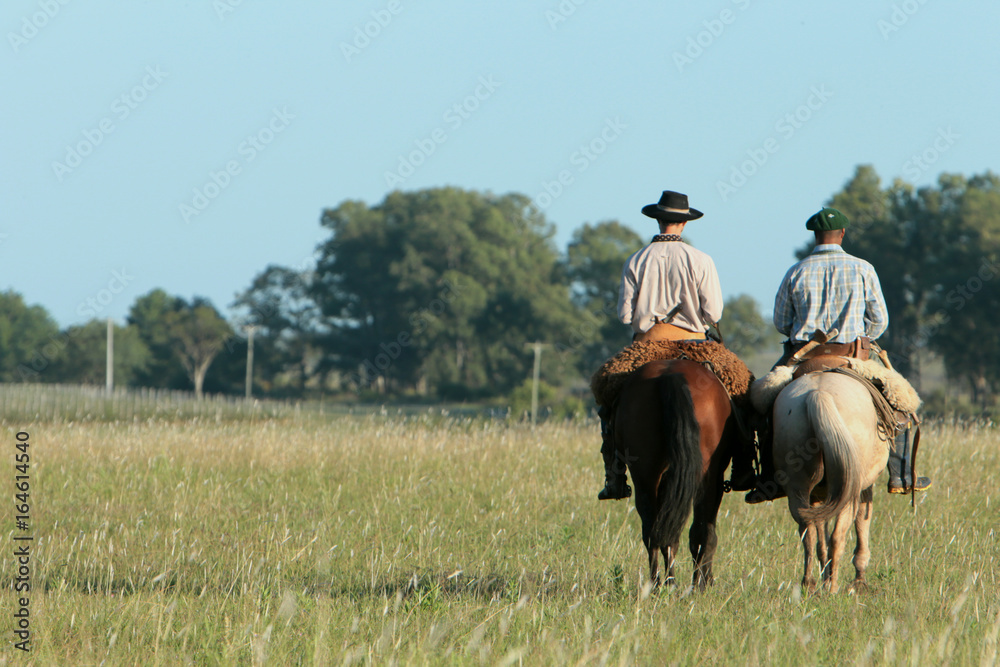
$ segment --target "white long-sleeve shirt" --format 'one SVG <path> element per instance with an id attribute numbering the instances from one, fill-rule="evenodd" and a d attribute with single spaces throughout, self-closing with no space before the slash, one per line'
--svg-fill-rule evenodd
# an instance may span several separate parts
<path id="1" fill-rule="evenodd" d="M 631 326 L 635 333 L 648 331 L 657 320 L 663 321 L 676 307 L 681 306 L 669 323 L 693 332 L 706 332 L 710 322 L 718 322 L 723 312 L 723 299 L 718 275 L 713 261 L 709 255 L 685 243 L 676 241 L 661 241 L 651 243 L 631 256 L 624 265 L 619 296 L 618 313 L 622 322 Z"/>

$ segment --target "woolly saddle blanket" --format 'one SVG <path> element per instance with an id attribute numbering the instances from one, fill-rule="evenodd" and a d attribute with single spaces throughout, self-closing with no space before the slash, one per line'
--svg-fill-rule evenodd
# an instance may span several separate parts
<path id="1" fill-rule="evenodd" d="M 634 342 L 604 363 L 591 379 L 591 388 L 597 404 L 610 407 L 614 405 L 626 380 L 631 373 L 649 362 L 673 359 L 685 359 L 709 365 L 740 409 L 749 409 L 749 390 L 754 377 L 742 360 L 721 344 L 711 340 L 697 343 L 661 340 L 653 341 Z"/>
<path id="2" fill-rule="evenodd" d="M 848 367 L 870 381 L 878 388 L 891 406 L 897 411 L 908 414 L 917 412 L 921 404 L 921 399 L 910 383 L 899 373 L 883 366 L 876 361 L 848 358 Z M 780 366 L 775 368 L 763 377 L 753 381 L 750 391 L 750 398 L 755 409 L 761 414 L 767 414 L 781 390 L 792 381 L 795 367 Z"/>

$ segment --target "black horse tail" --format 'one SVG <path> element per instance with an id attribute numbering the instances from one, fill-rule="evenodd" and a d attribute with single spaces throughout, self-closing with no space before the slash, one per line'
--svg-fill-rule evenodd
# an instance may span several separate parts
<path id="1" fill-rule="evenodd" d="M 657 494 L 659 506 L 650 536 L 650 548 L 661 548 L 677 543 L 690 513 L 693 502 L 700 487 L 702 460 L 700 445 L 700 428 L 695 415 L 692 397 L 684 376 L 678 373 L 663 375 L 657 379 L 662 409 L 663 435 L 667 466 L 659 481 Z"/>

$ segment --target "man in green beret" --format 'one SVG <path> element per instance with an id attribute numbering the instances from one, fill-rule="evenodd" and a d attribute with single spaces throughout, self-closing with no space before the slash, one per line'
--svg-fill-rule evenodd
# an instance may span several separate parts
<path id="1" fill-rule="evenodd" d="M 883 334 L 888 325 L 888 314 L 877 274 L 871 263 L 844 252 L 842 245 L 850 221 L 842 212 L 833 208 L 823 208 L 808 219 L 805 227 L 815 234 L 815 246 L 810 255 L 788 269 L 775 298 L 773 320 L 778 331 L 788 337 L 785 343 L 785 354 L 777 365 L 783 364 L 809 341 L 813 333 L 837 330 L 837 335 L 825 342 L 835 345 L 839 343 L 844 351 L 836 353 L 868 359 L 870 342 Z M 757 489 L 747 494 L 745 502 L 754 503 L 785 496 L 783 489 L 773 481 L 774 471 L 769 433 L 760 442 L 762 472 Z M 908 446 L 905 432 L 898 437 L 889 458 L 889 493 L 908 493 L 912 486 L 904 463 Z M 928 489 L 932 482 L 924 476 L 916 480 L 916 490 Z"/>

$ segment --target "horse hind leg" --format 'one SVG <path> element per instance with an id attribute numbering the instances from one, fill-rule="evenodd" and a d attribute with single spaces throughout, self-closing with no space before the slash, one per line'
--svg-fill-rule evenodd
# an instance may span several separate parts
<path id="1" fill-rule="evenodd" d="M 679 542 L 676 542 L 671 545 L 666 545 L 661 548 L 661 552 L 663 556 L 665 568 L 667 573 L 666 576 L 665 583 L 672 585 L 676 583 L 675 573 L 674 568 Z"/>
<path id="2" fill-rule="evenodd" d="M 853 561 L 856 573 L 855 579 L 851 588 L 856 591 L 861 591 L 867 588 L 865 573 L 870 560 L 870 526 L 872 518 L 873 500 L 873 488 L 869 487 L 862 491 L 854 523 L 856 535 L 856 546 Z"/>
<path id="3" fill-rule="evenodd" d="M 689 532 L 689 546 L 694 562 L 694 571 L 692 579 L 692 586 L 703 589 L 714 583 L 712 568 L 718 540 L 716 530 L 717 514 L 721 503 L 722 493 L 720 484 L 718 491 L 712 491 L 708 500 L 703 499 L 695 505 L 693 522 Z M 706 488 L 705 493 L 709 493 Z"/>
<path id="4" fill-rule="evenodd" d="M 802 542 L 804 559 L 803 562 L 803 576 L 801 584 L 803 589 L 810 593 L 816 592 L 817 587 L 817 581 L 814 573 L 815 563 L 815 548 L 817 536 L 817 527 L 813 524 L 803 522 L 799 522 L 799 531 L 800 541 Z"/>
<path id="5" fill-rule="evenodd" d="M 712 572 L 712 565 L 717 539 L 715 533 L 714 526 L 705 525 L 691 527 L 690 551 L 693 559 L 694 569 L 692 576 L 692 587 L 702 590 L 715 582 Z M 696 537 L 696 530 L 699 535 Z"/>
<path id="6" fill-rule="evenodd" d="M 653 536 L 653 526 L 656 514 L 655 503 L 643 486 L 637 481 L 636 485 L 635 504 L 642 523 L 642 540 L 647 549 L 650 569 L 650 582 L 654 587 L 659 585 L 659 545 L 654 543 Z"/>
<path id="7" fill-rule="evenodd" d="M 650 581 L 653 587 L 658 587 L 660 583 L 659 578 L 659 550 L 655 545 L 647 547 L 650 570 Z"/>
<path id="8" fill-rule="evenodd" d="M 824 582 L 830 593 L 836 593 L 839 589 L 838 579 L 840 563 L 844 552 L 847 534 L 858 512 L 858 502 L 852 502 L 836 517 L 834 527 L 830 539 L 829 552 L 829 570 Z"/>
<path id="9" fill-rule="evenodd" d="M 789 497 L 789 506 L 790 512 L 799 525 L 799 536 L 803 550 L 803 577 L 801 583 L 803 589 L 810 593 L 816 592 L 817 582 L 814 573 L 815 563 L 817 552 L 817 541 L 818 529 L 816 524 L 808 522 L 801 518 L 799 511 L 808 505 L 808 500 L 804 501 L 793 494 Z"/>
<path id="10" fill-rule="evenodd" d="M 831 531 L 828 522 L 825 522 L 821 525 L 817 525 L 816 553 L 821 571 L 821 578 L 824 584 L 828 581 L 831 565 L 829 556 L 830 550 Z"/>

